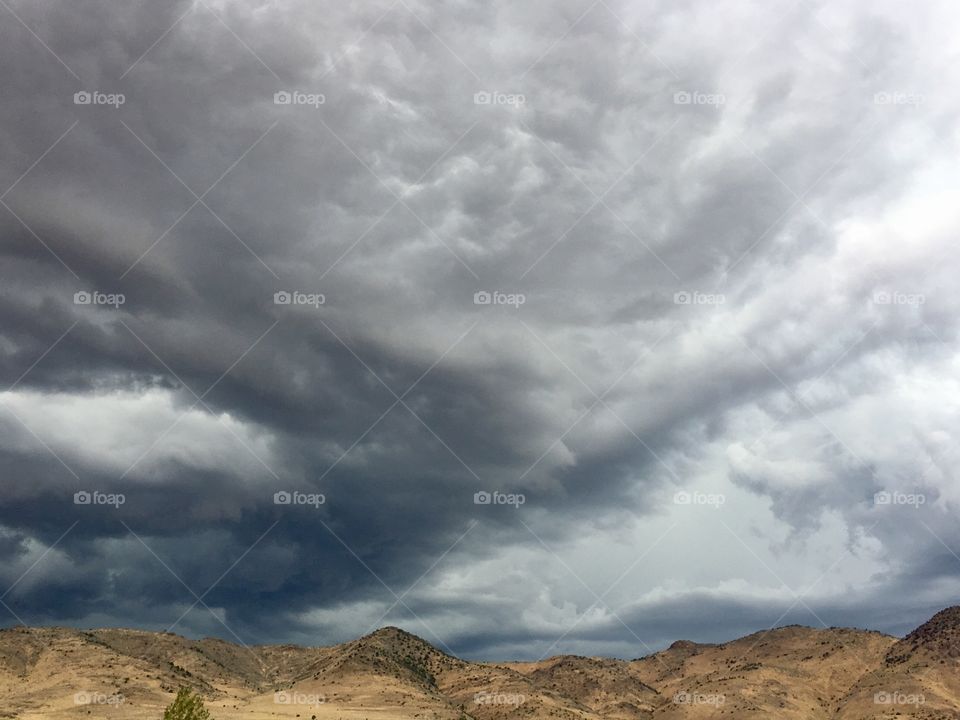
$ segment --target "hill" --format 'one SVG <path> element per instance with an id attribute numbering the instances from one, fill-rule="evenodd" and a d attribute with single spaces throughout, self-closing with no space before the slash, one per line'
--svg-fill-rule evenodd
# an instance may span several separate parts
<path id="1" fill-rule="evenodd" d="M 16 628 L 0 630 L 0 717 L 26 720 L 84 718 L 158 719 L 178 688 L 185 685 L 202 693 L 215 720 L 298 718 L 316 720 L 507 720 L 516 719 L 593 720 L 668 720 L 676 718 L 760 718 L 856 720 L 897 716 L 939 720 L 960 718 L 960 606 L 944 610 L 901 639 L 866 630 L 788 626 L 760 632 L 719 645 L 679 641 L 664 650 L 633 661 L 565 655 L 534 662 L 480 663 L 463 661 L 398 628 L 386 627 L 347 643 L 326 647 L 274 645 L 248 647 L 212 638 L 194 640 L 171 634 L 124 629 Z"/>
<path id="2" fill-rule="evenodd" d="M 866 674 L 845 696 L 838 710 L 838 717 L 849 720 L 872 717 L 913 717 L 928 720 L 954 720 L 960 716 L 960 607 L 951 607 L 940 612 L 890 647 L 880 667 Z"/>

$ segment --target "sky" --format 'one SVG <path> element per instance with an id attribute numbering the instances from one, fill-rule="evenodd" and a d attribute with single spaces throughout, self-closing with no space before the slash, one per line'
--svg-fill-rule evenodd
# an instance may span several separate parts
<path id="1" fill-rule="evenodd" d="M 464 658 L 533 659 L 560 653 L 639 657 L 679 639 L 721 641 L 777 625 L 856 626 L 902 635 L 960 597 L 958 310 L 960 67 L 955 46 L 960 10 L 951 2 L 603 0 L 314 3 L 306 0 L 159 2 L 0 0 L 0 625 L 125 626 L 253 643 L 331 644 L 394 624 Z"/>

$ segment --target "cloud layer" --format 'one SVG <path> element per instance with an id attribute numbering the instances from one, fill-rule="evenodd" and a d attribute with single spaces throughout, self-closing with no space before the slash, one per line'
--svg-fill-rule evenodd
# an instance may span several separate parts
<path id="1" fill-rule="evenodd" d="M 289 0 L 277 3 L 10 3 L 0 9 L 0 56 L 8 101 L 0 107 L 2 283 L 0 295 L 0 582 L 8 622 L 141 626 L 253 642 L 329 643 L 390 623 L 471 658 L 533 657 L 560 652 L 638 656 L 680 637 L 715 641 L 788 621 L 905 631 L 956 598 L 960 583 L 956 466 L 960 408 L 957 357 L 958 85 L 949 51 L 960 16 L 947 2 L 903 10 L 897 3 L 628 3 L 379 2 L 333 8 Z M 517 495 L 507 504 L 476 504 L 476 492 Z"/>

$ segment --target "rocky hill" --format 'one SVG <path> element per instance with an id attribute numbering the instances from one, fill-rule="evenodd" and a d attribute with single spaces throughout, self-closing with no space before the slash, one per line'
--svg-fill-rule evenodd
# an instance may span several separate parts
<path id="1" fill-rule="evenodd" d="M 457 659 L 408 632 L 390 626 L 341 645 L 314 648 L 285 645 L 248 647 L 210 638 L 192 640 L 174 634 L 122 629 L 14 628 L 0 631 L 0 717 L 30 720 L 79 718 L 158 719 L 178 688 L 186 685 L 203 694 L 214 719 L 393 720 L 504 720 L 521 719 L 588 720 L 651 720 L 679 718 L 774 718 L 814 720 L 900 717 L 936 720 L 960 719 L 960 606 L 944 610 L 901 639 L 870 631 L 841 628 L 779 627 L 718 645 L 679 641 L 662 651 L 633 661 L 563 655 L 536 662 L 475 663 Z"/>

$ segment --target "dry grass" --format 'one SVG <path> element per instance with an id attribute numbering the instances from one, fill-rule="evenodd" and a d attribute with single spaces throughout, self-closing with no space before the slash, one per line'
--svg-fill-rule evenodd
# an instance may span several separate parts
<path id="1" fill-rule="evenodd" d="M 632 661 L 562 656 L 535 663 L 469 663 L 442 653 L 421 639 L 391 627 L 342 645 L 324 648 L 266 646 L 249 649 L 213 638 L 195 641 L 174 635 L 115 629 L 86 632 L 61 628 L 20 628 L 0 631 L 0 718 L 157 720 L 179 687 L 186 685 L 203 694 L 215 720 L 299 718 L 303 720 L 507 720 L 517 718 L 564 720 L 619 720 L 687 718 L 760 718 L 856 720 L 895 716 L 942 720 L 960 717 L 960 610 L 950 608 L 902 640 L 869 631 L 842 629 L 779 628 L 715 646 L 680 641 L 661 653 Z M 876 703 L 875 695 L 883 692 L 923 702 Z M 84 693 L 95 702 L 77 704 L 78 693 Z M 477 695 L 485 693 L 492 702 L 476 703 Z"/>

